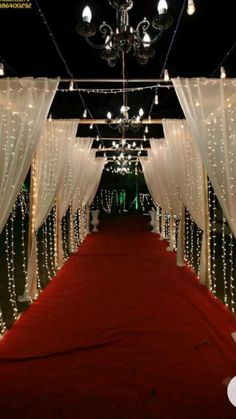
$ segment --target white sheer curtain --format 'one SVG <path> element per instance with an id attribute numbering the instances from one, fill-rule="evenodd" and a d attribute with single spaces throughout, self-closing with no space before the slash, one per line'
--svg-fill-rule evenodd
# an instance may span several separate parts
<path id="1" fill-rule="evenodd" d="M 148 158 L 140 158 L 145 180 L 147 184 L 150 193 L 154 202 L 158 205 L 165 211 L 170 211 L 170 204 L 168 196 L 163 179 L 160 168 L 157 166 L 154 152 L 151 149 L 148 153 Z M 164 139 L 158 139 L 161 145 L 164 141 Z"/>
<path id="2" fill-rule="evenodd" d="M 59 80 L 49 79 L 37 79 L 29 78 L 11 79 L 7 78 L 0 80 L 0 204 L 1 208 L 0 221 L 0 232 L 3 230 L 16 199 L 28 172 L 50 107 L 58 86 Z"/>
<path id="3" fill-rule="evenodd" d="M 70 204 L 77 186 L 79 178 L 84 169 L 86 165 L 87 157 L 90 151 L 93 139 L 89 138 L 74 138 L 72 141 L 68 142 L 69 152 L 68 160 L 67 165 L 61 184 L 58 194 L 57 202 L 58 206 L 58 226 L 60 230 L 58 233 L 58 266 L 60 267 L 63 263 L 62 235 L 60 223 L 68 208 Z"/>
<path id="4" fill-rule="evenodd" d="M 37 293 L 36 280 L 36 232 L 41 226 L 46 219 L 52 208 L 64 174 L 68 164 L 69 154 L 71 150 L 70 144 L 76 135 L 77 127 L 78 123 L 71 121 L 48 121 L 43 132 L 37 149 L 33 167 L 34 173 L 34 208 L 32 226 L 32 238 L 31 249 L 28 266 L 28 279 L 26 292 L 28 292 L 33 299 Z"/>
<path id="5" fill-rule="evenodd" d="M 171 141 L 167 138 L 163 139 L 150 139 L 151 150 L 152 149 L 155 162 L 155 172 L 158 172 L 159 177 L 162 185 L 162 189 L 167 193 L 169 209 L 167 210 L 173 209 L 175 215 L 179 218 L 181 218 L 182 212 L 182 200 L 179 187 L 176 181 L 175 171 L 176 167 L 174 160 L 174 156 L 172 152 Z"/>
<path id="6" fill-rule="evenodd" d="M 203 78 L 183 79 L 178 78 L 173 80 L 174 87 L 186 118 L 190 125 L 194 140 L 196 143 L 205 166 L 209 177 L 226 218 L 235 237 L 236 237 L 236 116 L 236 79 L 207 79 Z"/>
<path id="7" fill-rule="evenodd" d="M 84 204 L 87 205 L 91 205 L 93 201 L 100 183 L 102 174 L 106 160 L 106 158 L 102 157 L 97 157 L 93 163 L 91 170 L 90 177 L 87 189 L 85 195 L 84 200 Z"/>
<path id="8" fill-rule="evenodd" d="M 72 213 L 74 214 L 78 209 L 78 208 L 86 206 L 86 202 L 84 202 L 87 189 L 89 184 L 92 166 L 95 161 L 95 155 L 96 151 L 94 150 L 89 149 L 87 153 L 84 154 L 81 166 L 81 169 L 78 177 L 76 191 L 75 189 L 72 204 Z"/>
<path id="9" fill-rule="evenodd" d="M 169 155 L 170 163 L 174 170 L 175 182 L 180 194 L 182 202 L 189 212 L 195 222 L 204 233 L 202 242 L 201 263 L 200 279 L 201 283 L 205 283 L 205 270 L 206 264 L 205 253 L 206 255 L 205 247 L 207 244 L 205 238 L 205 212 L 204 189 L 203 164 L 199 153 L 195 143 L 193 140 L 189 125 L 186 120 L 164 120 L 162 121 L 165 136 L 169 150 Z"/>

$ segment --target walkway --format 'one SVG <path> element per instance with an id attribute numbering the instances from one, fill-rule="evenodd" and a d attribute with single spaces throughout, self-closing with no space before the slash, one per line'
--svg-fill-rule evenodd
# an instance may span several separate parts
<path id="1" fill-rule="evenodd" d="M 175 255 L 165 251 L 166 243 L 159 240 L 157 235 L 150 233 L 146 217 L 122 216 L 114 221 L 101 222 L 100 233 L 89 235 L 77 253 L 73 255 L 40 297 L 9 331 L 0 344 L 0 418 L 55 419 L 219 419 L 236 417 L 236 410 L 227 399 L 225 380 L 236 375 L 236 346 L 233 342 L 230 333 L 236 330 L 236 324 L 228 310 L 202 287 L 187 268 L 176 268 Z"/>

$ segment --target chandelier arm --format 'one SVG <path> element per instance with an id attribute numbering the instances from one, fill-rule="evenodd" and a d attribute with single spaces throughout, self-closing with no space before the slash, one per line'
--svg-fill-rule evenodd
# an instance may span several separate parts
<path id="1" fill-rule="evenodd" d="M 145 34 L 149 28 L 151 24 L 150 23 L 145 17 L 143 20 L 139 22 L 137 26 L 135 31 L 134 31 L 140 43 L 143 43 L 143 40 L 140 35 L 142 33 L 144 36 Z"/>
<path id="2" fill-rule="evenodd" d="M 99 30 L 100 31 L 103 38 L 106 38 L 108 35 L 109 39 L 107 41 L 102 44 L 97 44 L 90 40 L 90 37 L 85 37 L 85 39 L 89 46 L 95 49 L 98 49 L 103 50 L 107 45 L 108 47 L 114 37 L 114 33 L 110 25 L 103 23 L 104 24 L 100 25 Z"/>
<path id="3" fill-rule="evenodd" d="M 141 45 L 146 44 L 149 46 L 150 46 L 156 43 L 162 35 L 164 31 L 164 28 L 160 29 L 156 36 L 152 39 L 149 41 L 145 41 L 144 43 L 143 39 L 140 34 L 142 33 L 144 35 L 151 25 L 149 21 L 145 18 L 143 21 L 139 22 L 135 31 L 135 36 L 136 36 L 138 41 Z"/>

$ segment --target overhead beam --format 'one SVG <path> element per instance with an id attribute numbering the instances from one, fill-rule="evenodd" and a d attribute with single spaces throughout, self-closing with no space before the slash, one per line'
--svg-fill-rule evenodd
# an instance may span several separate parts
<path id="1" fill-rule="evenodd" d="M 92 148 L 92 150 L 96 150 L 96 152 L 103 152 L 107 151 L 116 152 L 122 151 L 120 152 L 133 152 L 140 151 L 144 152 L 149 150 L 147 149 L 151 149 L 150 147 L 144 148 L 127 149 L 123 150 L 124 149 L 118 149 L 110 147 L 108 148 L 104 148 L 98 149 L 100 148 L 95 149 L 97 148 Z"/>
<path id="2" fill-rule="evenodd" d="M 93 119 L 83 118 L 79 119 L 56 119 L 56 121 L 67 121 L 78 122 L 78 124 L 83 125 L 89 125 L 93 124 L 98 125 L 108 125 L 107 120 L 105 119 Z M 162 119 L 150 119 L 152 120 L 147 119 L 143 119 L 141 124 L 139 125 L 147 125 L 158 124 L 162 124 Z M 119 119 L 114 119 L 112 125 L 115 124 L 119 124 Z"/>
<path id="3" fill-rule="evenodd" d="M 172 86 L 172 80 L 166 81 L 163 79 L 124 79 L 120 78 L 108 79 L 78 79 L 72 78 L 70 79 L 60 79 L 59 82 L 71 82 L 71 81 L 79 83 L 124 83 L 124 81 L 127 83 L 156 83 L 171 84 Z"/>

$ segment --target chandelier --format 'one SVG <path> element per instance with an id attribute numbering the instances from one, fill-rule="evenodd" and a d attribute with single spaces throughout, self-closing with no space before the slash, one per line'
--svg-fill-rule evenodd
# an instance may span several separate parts
<path id="1" fill-rule="evenodd" d="M 102 44 L 94 43 L 90 38 L 94 36 L 97 31 L 96 27 L 92 22 L 92 14 L 89 5 L 85 7 L 82 13 L 82 20 L 77 24 L 76 29 L 78 33 L 83 36 L 89 45 L 93 48 L 101 50 L 100 57 L 108 62 L 108 66 L 114 67 L 122 54 L 126 54 L 132 51 L 133 54 L 137 59 L 140 64 L 146 64 L 150 58 L 154 57 L 155 53 L 153 46 L 161 37 L 165 29 L 169 28 L 173 22 L 173 18 L 168 12 L 168 8 L 166 0 L 159 0 L 157 8 L 157 13 L 153 18 L 151 22 L 145 18 L 139 22 L 136 28 L 130 27 L 129 18 L 129 11 L 133 6 L 133 0 L 108 0 L 109 5 L 115 9 L 116 13 L 116 27 L 114 31 L 108 23 L 104 22 L 98 28 L 101 36 L 104 40 Z M 151 39 L 149 32 L 155 32 Z"/>
<path id="2" fill-rule="evenodd" d="M 106 122 L 109 126 L 111 128 L 115 130 L 118 130 L 122 134 L 126 132 L 130 129 L 134 132 L 138 132 L 139 129 L 142 123 L 144 112 L 142 108 L 140 108 L 139 113 L 140 114 L 129 119 L 129 114 L 128 112 L 130 108 L 125 104 L 124 103 L 120 109 L 120 116 L 113 119 L 112 116 L 111 112 L 108 112 Z"/>

